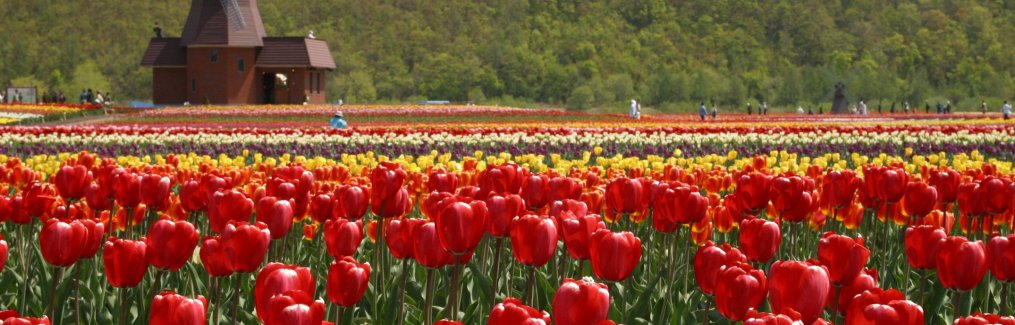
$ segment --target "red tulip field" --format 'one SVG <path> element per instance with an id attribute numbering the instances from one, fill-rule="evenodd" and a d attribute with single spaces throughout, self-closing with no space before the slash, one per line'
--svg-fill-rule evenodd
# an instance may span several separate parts
<path id="1" fill-rule="evenodd" d="M 670 116 L 627 122 L 615 116 L 587 114 L 574 124 L 554 121 L 571 113 L 509 112 L 515 122 L 497 123 L 495 114 L 455 115 L 454 122 L 394 126 L 413 114 L 413 107 L 363 109 L 371 125 L 329 131 L 316 124 L 281 129 L 270 123 L 287 117 L 251 114 L 243 127 L 223 128 L 197 122 L 187 126 L 189 111 L 145 112 L 86 125 L 0 127 L 0 266 L 0 324 L 548 324 L 571 325 L 634 324 L 1015 324 L 1015 233 L 1015 124 L 981 116 L 889 118 L 866 117 L 828 118 L 777 115 L 767 122 L 733 114 L 728 122 L 706 123 Z M 428 113 L 433 121 L 452 113 Z"/>

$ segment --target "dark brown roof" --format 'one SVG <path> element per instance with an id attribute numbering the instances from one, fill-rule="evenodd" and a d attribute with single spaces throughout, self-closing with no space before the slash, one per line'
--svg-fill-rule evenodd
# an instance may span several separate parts
<path id="1" fill-rule="evenodd" d="M 219 0 L 192 0 L 192 6 L 183 33 L 182 42 L 183 46 L 207 45 L 241 47 L 256 47 L 263 46 L 262 39 L 266 34 L 257 6 L 257 0 L 236 0 L 246 26 L 240 30 L 234 30 L 230 25 L 229 16 L 223 8 Z"/>
<path id="2" fill-rule="evenodd" d="M 186 66 L 186 55 L 185 48 L 180 45 L 181 38 L 152 38 L 142 59 L 141 66 Z"/>
<path id="3" fill-rule="evenodd" d="M 264 38 L 264 46 L 258 55 L 256 65 L 260 67 L 307 67 L 327 69 L 335 69 L 336 65 L 326 42 L 320 40 L 298 37 L 271 37 L 269 38 Z"/>

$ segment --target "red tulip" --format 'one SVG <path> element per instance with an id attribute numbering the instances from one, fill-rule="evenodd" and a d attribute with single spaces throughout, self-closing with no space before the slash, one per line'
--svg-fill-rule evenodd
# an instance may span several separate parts
<path id="1" fill-rule="evenodd" d="M 918 269 L 934 269 L 936 265 L 935 257 L 940 246 L 948 236 L 943 229 L 939 227 L 928 225 L 920 225 L 918 226 L 911 226 L 906 229 L 904 243 L 907 260 L 911 267 Z"/>
<path id="2" fill-rule="evenodd" d="M 137 286 L 143 279 L 148 267 L 146 252 L 147 248 L 146 240 L 143 236 L 140 240 L 128 240 L 111 237 L 105 244 L 103 250 L 103 263 L 106 277 L 111 286 L 121 288 L 132 288 Z"/>
<path id="3" fill-rule="evenodd" d="M 271 240 L 270 232 L 264 223 L 258 222 L 252 225 L 245 222 L 230 221 L 225 227 L 221 236 L 221 243 L 224 247 L 226 256 L 232 271 L 242 273 L 248 273 L 256 271 L 260 266 L 263 261 Z"/>
<path id="4" fill-rule="evenodd" d="M 28 216 L 43 219 L 50 216 L 57 198 L 56 190 L 50 185 L 36 182 L 28 186 L 23 193 L 23 203 L 22 208 L 26 211 Z"/>
<path id="5" fill-rule="evenodd" d="M 386 205 L 391 204 L 387 201 L 393 200 L 399 191 L 402 190 L 408 175 L 404 169 L 399 164 L 391 162 L 382 162 L 371 171 L 370 176 L 371 184 L 372 188 L 371 193 L 371 203 L 378 205 Z"/>
<path id="6" fill-rule="evenodd" d="M 736 181 L 737 185 L 735 190 L 736 198 L 740 201 L 742 206 L 751 213 L 754 214 L 767 207 L 770 199 L 770 188 L 773 177 L 768 175 L 757 172 L 741 175 Z"/>
<path id="7" fill-rule="evenodd" d="M 803 323 L 800 319 L 799 315 L 793 314 L 788 315 L 780 314 L 774 314 L 756 311 L 752 309 L 746 315 L 746 319 L 744 320 L 743 325 L 802 325 Z M 825 325 L 830 323 L 822 319 L 818 319 L 811 325 Z"/>
<path id="8" fill-rule="evenodd" d="M 74 221 L 66 222 L 55 219 L 49 219 L 43 226 L 40 233 L 39 241 L 40 249 L 46 262 L 54 266 L 65 267 L 71 266 L 81 258 L 89 242 L 89 229 L 81 222 L 76 220 Z"/>
<path id="9" fill-rule="evenodd" d="M 391 196 L 381 200 L 376 197 L 371 200 L 371 211 L 376 215 L 382 218 L 396 218 L 404 216 L 412 209 L 412 202 L 406 189 L 403 188 L 398 190 Z"/>
<path id="10" fill-rule="evenodd" d="M 747 262 L 746 257 L 737 249 L 726 243 L 716 247 L 711 241 L 707 241 L 706 243 L 698 248 L 695 254 L 693 263 L 695 280 L 703 292 L 709 295 L 713 295 L 717 276 L 720 269 L 725 266 L 729 266 Z"/>
<path id="11" fill-rule="evenodd" d="M 981 196 L 980 198 L 983 202 L 986 211 L 985 212 L 989 214 L 1001 214 L 1008 210 L 1008 203 L 1009 199 L 1008 194 L 1008 187 L 1012 184 L 1011 180 L 1003 178 L 987 177 L 981 183 Z"/>
<path id="12" fill-rule="evenodd" d="M 444 319 L 434 323 L 434 325 L 463 325 L 465 324 L 461 322 Z"/>
<path id="13" fill-rule="evenodd" d="M 817 198 L 812 196 L 813 192 L 813 180 L 805 179 L 798 176 L 784 176 L 773 179 L 770 186 L 770 196 L 772 205 L 777 212 L 782 220 L 794 222 L 802 222 L 812 213 L 817 206 Z"/>
<path id="14" fill-rule="evenodd" d="M 607 185 L 605 198 L 607 208 L 611 211 L 617 213 L 631 213 L 641 211 L 644 207 L 644 190 L 641 183 L 637 179 L 623 178 L 618 178 Z"/>
<path id="15" fill-rule="evenodd" d="M 362 230 L 360 221 L 351 221 L 347 219 L 333 219 L 325 222 L 324 227 L 324 238 L 328 254 L 336 259 L 345 256 L 354 256 L 364 238 L 364 234 Z"/>
<path id="16" fill-rule="evenodd" d="M 571 325 L 594 324 L 607 319 L 610 305 L 610 296 L 608 288 L 605 284 L 598 283 L 587 277 L 580 280 L 565 279 L 554 295 L 552 305 L 553 319 L 557 325 Z"/>
<path id="17" fill-rule="evenodd" d="M 767 286 L 767 280 L 763 271 L 753 269 L 750 265 L 743 263 L 738 263 L 730 266 L 723 266 L 719 271 L 716 277 L 715 296 L 716 306 L 720 314 L 729 319 L 736 321 L 744 320 L 749 310 L 758 308 L 764 300 Z"/>
<path id="18" fill-rule="evenodd" d="M 347 256 L 340 259 L 337 259 L 330 265 L 327 277 L 327 294 L 330 301 L 341 306 L 348 307 L 353 307 L 360 301 L 368 287 L 371 270 L 369 263 L 359 263 L 352 257 Z"/>
<path id="19" fill-rule="evenodd" d="M 522 178 L 522 184 L 520 194 L 526 205 L 529 210 L 534 211 L 540 210 L 550 202 L 549 198 L 550 194 L 549 181 L 549 176 L 534 174 Z"/>
<path id="20" fill-rule="evenodd" d="M 877 192 L 878 198 L 885 202 L 892 203 L 898 202 L 904 195 L 908 184 L 909 176 L 904 169 L 893 167 L 884 167 L 880 169 L 879 174 L 876 179 Z"/>
<path id="21" fill-rule="evenodd" d="M 261 318 L 265 325 L 312 325 L 325 324 L 324 319 L 326 306 L 322 300 L 313 300 L 308 293 L 298 290 L 294 290 L 271 297 L 268 302 L 266 314 Z"/>
<path id="22" fill-rule="evenodd" d="M 392 219 L 385 228 L 386 233 L 384 239 L 392 256 L 397 259 L 407 259 L 414 258 L 413 247 L 415 245 L 413 235 L 415 230 L 420 226 L 426 223 L 424 219 L 402 218 L 398 219 Z"/>
<path id="23" fill-rule="evenodd" d="M 525 210 L 525 202 L 522 197 L 516 194 L 508 194 L 506 195 L 492 195 L 486 198 L 485 202 L 487 206 L 489 215 L 489 226 L 487 231 L 493 236 L 498 237 L 508 237 L 511 223 L 514 218 L 522 215 Z"/>
<path id="24" fill-rule="evenodd" d="M 830 299 L 839 299 L 836 303 L 835 308 L 831 308 L 832 311 L 838 311 L 839 314 L 845 315 L 845 314 L 856 295 L 857 295 L 863 292 L 877 287 L 878 280 L 878 276 L 876 271 L 872 269 L 866 269 L 858 275 L 851 281 L 846 283 L 839 291 L 839 296 L 836 298 L 834 297 Z"/>
<path id="25" fill-rule="evenodd" d="M 742 222 L 739 234 L 740 249 L 746 256 L 748 260 L 763 263 L 767 262 L 772 259 L 778 250 L 781 243 L 781 235 L 779 225 L 774 222 L 762 219 L 752 217 Z"/>
<path id="26" fill-rule="evenodd" d="M 437 234 L 442 247 L 449 252 L 456 255 L 462 255 L 474 251 L 485 233 L 487 226 L 487 211 L 486 204 L 482 201 L 475 201 L 468 203 L 459 201 L 450 203 L 443 208 L 436 219 Z"/>
<path id="27" fill-rule="evenodd" d="M 931 173 L 927 182 L 937 190 L 938 194 L 938 201 L 946 204 L 955 202 L 959 185 L 962 183 L 961 175 L 956 171 L 948 169 L 943 169 Z"/>
<path id="28" fill-rule="evenodd" d="M 965 317 L 959 317 L 954 323 L 954 325 L 1015 325 L 1015 317 L 1004 316 L 1000 316 L 992 314 L 974 313 L 972 315 Z"/>
<path id="29" fill-rule="evenodd" d="M 146 254 L 151 265 L 157 268 L 166 270 L 175 271 L 179 269 L 193 256 L 193 252 L 198 244 L 199 234 L 193 225 L 186 221 L 173 221 L 166 219 L 162 219 L 153 223 L 147 235 L 147 250 Z"/>
<path id="30" fill-rule="evenodd" d="M 559 225 L 568 253 L 573 259 L 580 260 L 587 260 L 590 258 L 589 243 L 592 236 L 595 232 L 601 229 L 606 229 L 606 226 L 601 217 L 595 214 L 591 214 L 583 217 L 569 218 L 565 218 Z"/>
<path id="31" fill-rule="evenodd" d="M 5 311 L 0 311 L 0 325 L 51 325 L 51 323 L 47 316 L 44 316 L 40 318 L 30 317 L 24 317 L 19 314 L 15 311 L 11 310 L 7 310 Z"/>
<path id="32" fill-rule="evenodd" d="M 1006 237 L 1002 236 L 997 236 L 993 238 L 988 242 L 986 252 L 989 264 L 989 268 L 993 277 L 1003 282 L 1015 282 L 1015 234 L 1011 234 Z M 2 269 L 2 262 L 0 262 L 0 269 Z"/>
<path id="33" fill-rule="evenodd" d="M 852 204 L 856 191 L 861 186 L 861 181 L 853 170 L 844 170 L 840 171 L 829 171 L 823 178 L 821 182 L 821 201 L 826 202 L 829 208 L 834 209 L 842 209 Z"/>
<path id="34" fill-rule="evenodd" d="M 987 262 L 985 249 L 983 243 L 979 241 L 970 242 L 965 237 L 953 236 L 944 240 L 939 249 L 935 260 L 939 277 L 943 287 L 961 291 L 968 291 L 974 289 L 981 281 L 987 270 Z"/>
<path id="35" fill-rule="evenodd" d="M 773 312 L 784 314 L 795 312 L 800 314 L 802 320 L 806 323 L 813 323 L 821 314 L 831 291 L 831 283 L 829 279 L 828 271 L 824 266 L 808 262 L 794 261 L 777 261 L 771 266 L 769 282 L 769 299 Z"/>
<path id="36" fill-rule="evenodd" d="M 820 263 L 828 268 L 828 275 L 833 284 L 840 285 L 852 280 L 862 271 L 866 264 L 871 253 L 864 245 L 863 237 L 859 236 L 855 239 L 850 237 L 836 234 L 833 232 L 827 232 L 822 235 L 818 245 L 818 254 Z"/>
<path id="37" fill-rule="evenodd" d="M 273 240 L 285 237 L 291 229 L 295 212 L 294 209 L 295 201 L 291 200 L 281 200 L 275 197 L 267 196 L 257 201 L 256 206 L 256 217 L 257 221 L 267 224 L 272 236 Z"/>
<path id="38" fill-rule="evenodd" d="M 182 208 L 188 212 L 203 211 L 207 208 L 208 198 L 207 193 L 202 193 L 200 183 L 196 180 L 191 179 L 180 184 L 178 197 Z"/>
<path id="39" fill-rule="evenodd" d="M 333 198 L 333 216 L 337 218 L 343 218 L 353 220 L 359 220 L 364 216 L 369 206 L 369 200 L 370 194 L 368 188 L 360 186 L 350 185 L 344 185 L 336 189 Z"/>
<path id="40" fill-rule="evenodd" d="M 979 182 L 969 182 L 967 183 L 962 183 L 958 188 L 956 200 L 958 204 L 960 215 L 968 217 L 973 217 L 985 215 L 987 213 L 987 209 L 984 198 L 985 196 Z"/>
<path id="41" fill-rule="evenodd" d="M 208 236 L 203 239 L 200 251 L 200 256 L 201 262 L 208 274 L 214 277 L 232 276 L 233 272 L 230 260 L 222 243 L 220 236 Z"/>
<path id="42" fill-rule="evenodd" d="M 504 298 L 504 301 L 494 306 L 487 322 L 488 325 L 514 325 L 518 324 L 531 325 L 546 325 L 550 324 L 550 315 L 544 311 L 539 311 L 534 308 L 523 304 L 516 298 Z"/>
<path id="43" fill-rule="evenodd" d="M 458 176 L 455 174 L 442 169 L 438 169 L 430 172 L 428 175 L 426 191 L 429 192 L 454 192 L 458 187 Z"/>
<path id="44" fill-rule="evenodd" d="M 311 218 L 315 221 L 321 223 L 334 217 L 334 201 L 331 194 L 319 194 L 313 196 L 310 201 L 310 206 L 309 210 Z"/>
<path id="45" fill-rule="evenodd" d="M 439 241 L 436 226 L 434 222 L 426 222 L 418 227 L 414 232 L 415 245 L 413 247 L 413 253 L 417 262 L 427 268 L 440 268 L 454 263 L 454 256 L 443 248 Z"/>
<path id="46" fill-rule="evenodd" d="M 448 203 L 452 202 L 455 197 L 454 193 L 442 192 L 433 192 L 425 195 L 420 203 L 420 210 L 428 220 L 435 220 L 440 212 Z"/>
<path id="47" fill-rule="evenodd" d="M 217 233 L 222 233 L 226 225 L 231 221 L 248 221 L 251 215 L 254 211 L 254 202 L 248 198 L 241 192 L 234 190 L 221 190 L 214 193 L 209 202 L 208 220 L 211 230 Z"/>
<path id="48" fill-rule="evenodd" d="M 81 222 L 89 232 L 86 246 L 81 253 L 81 259 L 89 259 L 95 257 L 102 246 L 104 242 L 106 234 L 105 231 L 105 227 L 103 223 L 87 219 L 83 219 L 78 221 Z"/>
<path id="49" fill-rule="evenodd" d="M 1 274 L 3 270 L 9 254 L 9 248 L 7 242 L 4 240 L 2 235 L 0 235 L 0 272 Z"/>
<path id="50" fill-rule="evenodd" d="M 517 194 L 520 192 L 522 175 L 522 170 L 518 165 L 511 163 L 508 163 L 497 166 L 488 166 L 486 170 L 482 171 L 479 175 L 479 186 L 481 195 L 480 198 L 485 198 L 490 194 Z"/>
<path id="51" fill-rule="evenodd" d="M 574 179 L 567 177 L 554 177 L 549 180 L 549 191 L 550 189 L 549 198 L 550 202 L 570 199 L 577 200 L 582 193 L 583 188 L 581 183 Z"/>
<path id="52" fill-rule="evenodd" d="M 568 199 L 564 200 L 552 201 L 549 206 L 549 215 L 556 218 L 558 222 L 562 219 L 563 214 L 567 213 L 571 216 L 576 217 L 582 217 L 589 214 L 587 203 L 577 200 Z"/>
<path id="53" fill-rule="evenodd" d="M 933 210 L 937 202 L 937 190 L 933 187 L 921 182 L 910 182 L 907 187 L 903 203 L 903 207 L 907 215 L 914 217 L 922 218 Z"/>
<path id="54" fill-rule="evenodd" d="M 641 240 L 630 232 L 623 232 L 615 233 L 605 229 L 600 229 L 593 234 L 589 243 L 590 259 L 593 270 L 597 277 L 605 281 L 619 282 L 628 278 L 640 261 L 642 253 Z"/>
<path id="55" fill-rule="evenodd" d="M 253 297 L 255 301 L 255 310 L 262 321 L 265 321 L 265 317 L 268 313 L 269 302 L 272 297 L 294 290 L 298 290 L 309 294 L 313 294 L 316 288 L 313 276 L 309 268 L 295 265 L 288 265 L 280 263 L 269 263 L 260 270 L 256 278 Z"/>
<path id="56" fill-rule="evenodd" d="M 115 200 L 118 205 L 122 207 L 132 208 L 135 207 L 141 203 L 141 181 L 142 177 L 143 176 L 121 170 L 118 172 L 113 172 L 113 191 Z"/>
<path id="57" fill-rule="evenodd" d="M 846 325 L 917 325 L 924 324 L 924 320 L 922 308 L 914 303 L 905 299 L 904 295 L 897 290 L 891 289 L 886 291 L 875 287 L 858 295 L 853 300 L 846 314 Z"/>
<path id="58" fill-rule="evenodd" d="M 64 164 L 54 176 L 54 182 L 59 193 L 66 200 L 80 200 L 85 196 L 92 181 L 93 176 L 87 167 L 80 165 L 72 166 Z"/>
<path id="59" fill-rule="evenodd" d="M 207 301 L 202 295 L 192 299 L 178 294 L 172 291 L 164 291 L 153 298 L 149 314 L 148 325 L 203 325 L 207 323 L 206 316 Z"/>
<path id="60" fill-rule="evenodd" d="M 164 211 L 169 205 L 169 197 L 171 193 L 171 179 L 165 176 L 154 174 L 142 175 L 140 187 L 142 201 L 148 209 L 156 211 Z"/>
<path id="61" fill-rule="evenodd" d="M 520 264 L 536 267 L 544 266 L 553 256 L 555 252 L 558 240 L 558 232 L 554 219 L 548 216 L 537 216 L 531 214 L 516 218 L 512 221 L 510 234 L 512 251 L 514 257 Z"/>

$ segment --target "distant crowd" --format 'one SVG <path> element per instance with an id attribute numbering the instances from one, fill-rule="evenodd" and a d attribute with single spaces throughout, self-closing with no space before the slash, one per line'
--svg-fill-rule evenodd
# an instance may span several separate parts
<path id="1" fill-rule="evenodd" d="M 67 98 L 63 91 L 44 91 L 41 96 L 33 99 L 27 98 L 20 90 L 16 90 L 9 95 L 6 90 L 0 90 L 0 103 L 17 103 L 40 104 L 67 104 Z M 78 104 L 85 105 L 91 104 L 92 105 L 111 106 L 114 102 L 112 94 L 109 92 L 94 91 L 91 89 L 83 89 L 79 97 Z"/>
<path id="2" fill-rule="evenodd" d="M 711 100 L 711 110 L 705 102 L 701 102 L 697 112 L 701 120 L 703 121 L 710 117 L 714 120 L 718 118 L 718 107 L 715 100 Z M 897 105 L 897 102 L 892 102 L 888 110 L 888 114 L 912 114 L 919 113 L 920 107 L 912 107 L 908 101 L 904 101 L 902 105 Z M 746 106 L 746 113 L 749 115 L 768 115 L 769 108 L 766 102 L 762 101 L 755 107 L 749 101 Z M 868 115 L 871 113 L 865 100 L 861 99 L 858 103 L 849 108 L 849 113 L 859 115 Z M 798 106 L 795 112 L 799 115 L 823 115 L 825 112 L 824 107 L 819 106 L 816 112 L 811 105 L 805 110 L 802 106 Z M 637 100 L 632 99 L 630 105 L 629 118 L 640 119 L 642 114 L 641 105 Z M 949 100 L 943 104 L 939 102 L 934 105 L 935 112 L 938 114 L 952 114 L 952 104 Z M 1012 106 L 1008 101 L 1004 101 L 1000 109 L 1002 115 L 1005 120 L 1011 118 L 1012 112 Z M 981 114 L 986 114 L 991 110 L 986 102 L 981 100 L 980 109 Z M 926 100 L 923 110 L 925 114 L 930 114 L 932 109 L 932 105 Z M 876 108 L 878 114 L 884 114 L 884 108 L 880 102 Z"/>

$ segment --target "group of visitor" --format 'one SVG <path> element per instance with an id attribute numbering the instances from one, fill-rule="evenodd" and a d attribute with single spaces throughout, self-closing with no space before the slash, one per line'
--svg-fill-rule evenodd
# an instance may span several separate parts
<path id="1" fill-rule="evenodd" d="M 79 100 L 82 105 L 86 105 L 91 104 L 105 106 L 111 105 L 113 102 L 113 98 L 111 93 L 107 92 L 104 94 L 100 91 L 93 92 L 93 90 L 89 88 L 90 89 L 83 89 L 79 96 Z"/>

